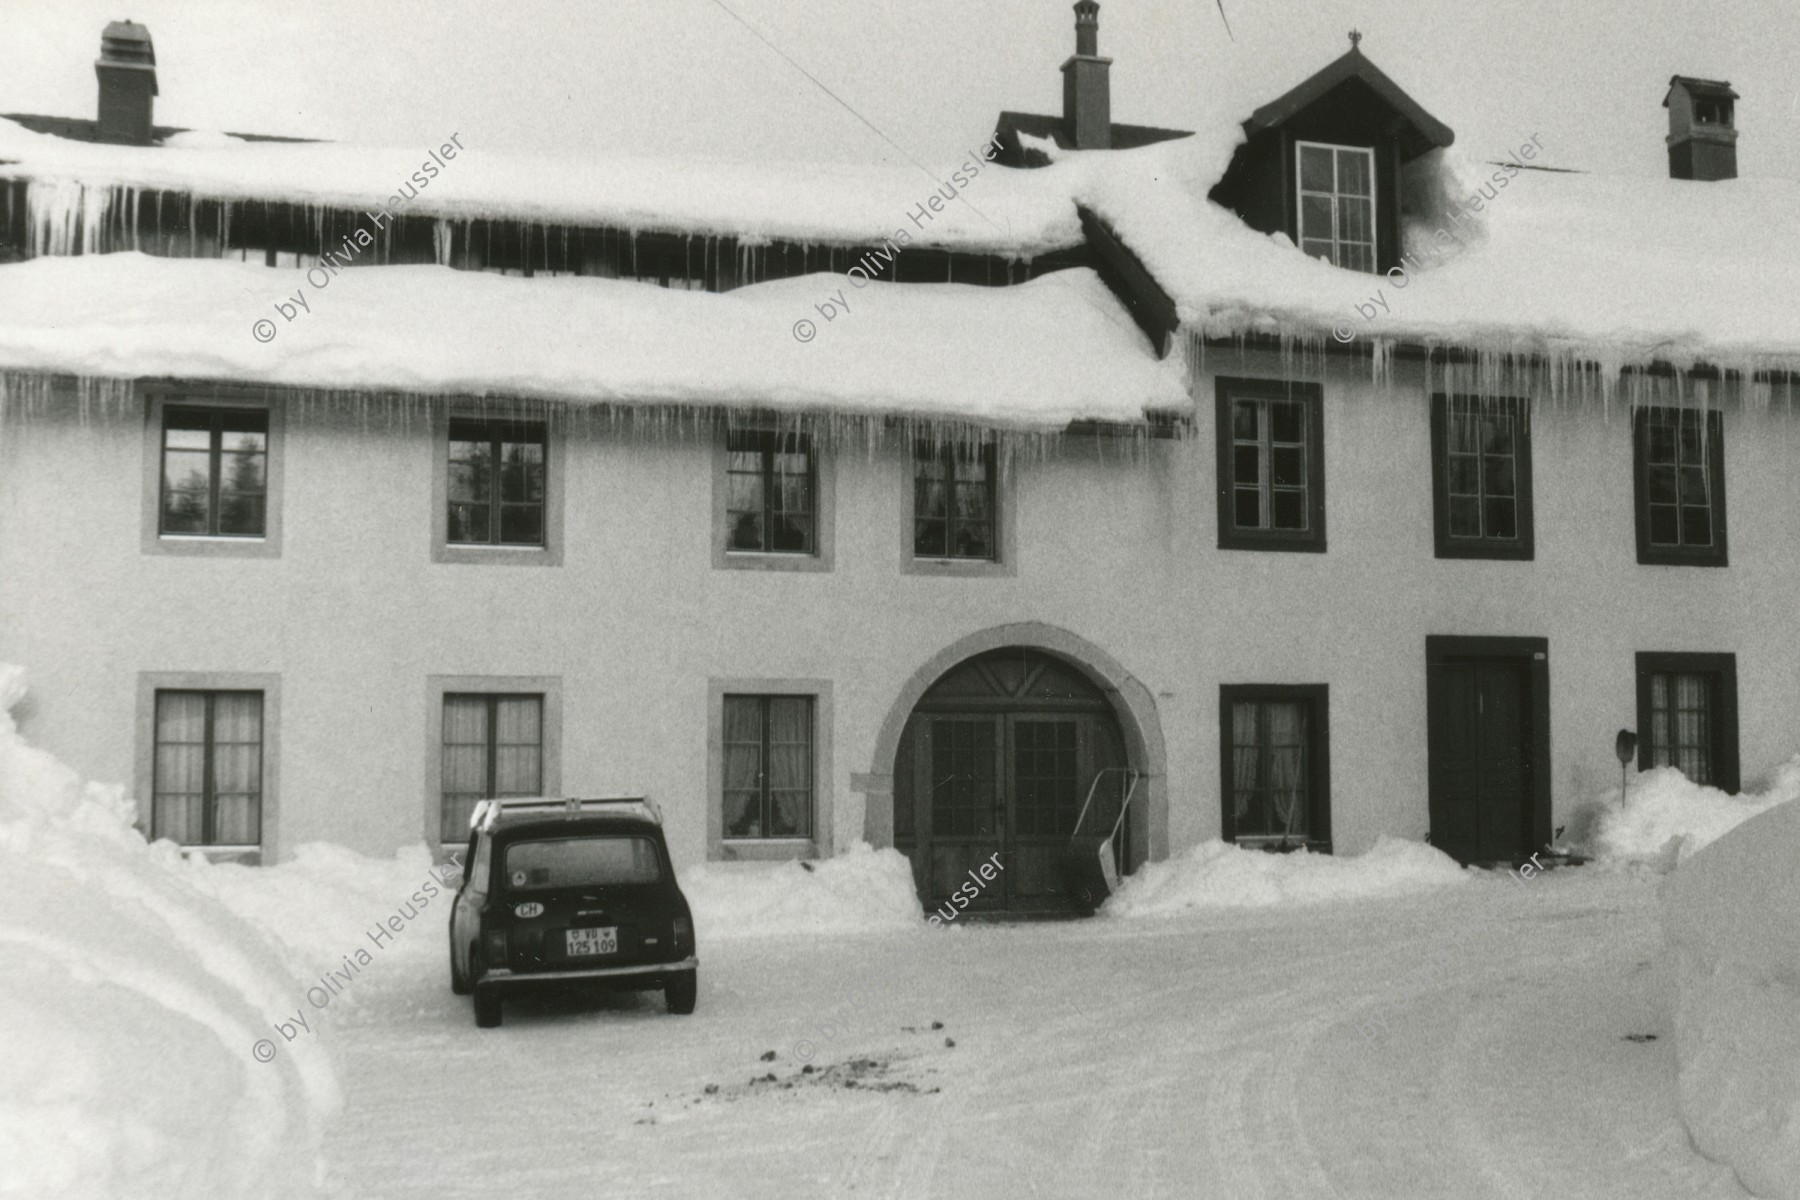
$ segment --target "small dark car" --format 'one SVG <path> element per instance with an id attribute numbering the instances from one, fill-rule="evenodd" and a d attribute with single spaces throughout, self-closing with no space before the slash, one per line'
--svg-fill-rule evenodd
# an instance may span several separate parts
<path id="1" fill-rule="evenodd" d="M 482 801 L 473 812 L 463 882 L 457 893 L 450 921 L 451 990 L 459 995 L 472 993 L 477 1026 L 500 1026 L 504 994 L 516 988 L 578 983 L 618 990 L 662 990 L 670 1013 L 691 1014 L 697 999 L 697 956 L 690 908 L 676 881 L 657 807 L 642 796 L 587 799 L 515 799 Z"/>

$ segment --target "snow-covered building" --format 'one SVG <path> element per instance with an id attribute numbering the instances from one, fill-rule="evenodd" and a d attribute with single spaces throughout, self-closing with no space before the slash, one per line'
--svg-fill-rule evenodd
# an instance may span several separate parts
<path id="1" fill-rule="evenodd" d="M 133 780 L 146 831 L 215 853 L 275 860 L 316 839 L 377 853 L 420 840 L 450 846 L 483 795 L 643 790 L 659 798 L 684 861 L 824 857 L 860 840 L 906 851 L 929 906 L 996 852 L 1007 870 L 971 907 L 1040 912 L 1068 907 L 1061 859 L 1089 791 L 1104 824 L 1130 795 L 1120 851 L 1126 869 L 1206 840 L 1357 851 L 1384 834 L 1425 838 L 1468 862 L 1523 859 L 1615 774 L 1614 731 L 1636 728 L 1643 758 L 1733 790 L 1788 757 L 1800 718 L 1800 656 L 1784 604 L 1800 587 L 1793 372 L 1800 363 L 1800 215 L 1791 185 L 1736 178 L 1731 88 L 1708 80 L 1672 81 L 1669 180 L 1611 179 L 1543 168 L 1544 130 L 1476 158 L 1356 47 L 1283 95 L 1220 103 L 1213 126 L 1193 132 L 1113 123 L 1093 0 L 1081 0 L 1061 115 L 1001 114 L 992 141 L 947 170 L 524 159 L 461 138 L 406 152 L 177 131 L 153 124 L 154 54 L 141 26 L 107 28 L 99 122 L 18 114 L 0 120 L 0 650 L 36 674 L 22 728 L 89 776 Z"/>

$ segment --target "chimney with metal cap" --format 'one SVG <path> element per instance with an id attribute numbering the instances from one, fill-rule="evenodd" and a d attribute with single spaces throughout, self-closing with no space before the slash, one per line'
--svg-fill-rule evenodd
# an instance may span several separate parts
<path id="1" fill-rule="evenodd" d="M 1670 178 L 1701 181 L 1717 181 L 1737 178 L 1736 142 L 1739 135 L 1734 122 L 1734 103 L 1739 97 L 1728 82 L 1673 75 L 1662 106 L 1669 110 L 1669 133 L 1667 138 Z"/>
<path id="2" fill-rule="evenodd" d="M 1109 81 L 1111 59 L 1097 56 L 1098 3 L 1094 0 L 1080 0 L 1075 5 L 1077 42 L 1076 53 L 1060 68 L 1064 74 L 1064 135 L 1074 149 L 1109 149 L 1111 132 Z"/>
<path id="3" fill-rule="evenodd" d="M 109 23 L 103 31 L 100 57 L 94 63 L 99 85 L 97 141 L 149 146 L 153 135 L 153 102 L 158 93 L 153 46 L 148 28 L 128 20 Z"/>

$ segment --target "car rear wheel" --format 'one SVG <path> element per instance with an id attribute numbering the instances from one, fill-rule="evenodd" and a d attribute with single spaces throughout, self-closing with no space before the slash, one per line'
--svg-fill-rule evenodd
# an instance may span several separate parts
<path id="1" fill-rule="evenodd" d="M 454 931 L 451 935 L 450 964 L 451 989 L 454 995 L 467 995 L 470 991 L 470 985 L 467 976 L 459 969 L 457 957 L 454 951 Z"/>
<path id="2" fill-rule="evenodd" d="M 476 986 L 484 972 L 478 950 L 472 946 L 470 952 L 470 984 L 474 991 L 473 1002 L 475 1022 L 478 1027 L 491 1028 L 501 1026 L 503 1011 L 500 992 L 492 987 L 484 989 Z"/>
<path id="3" fill-rule="evenodd" d="M 687 971 L 675 976 L 665 985 L 664 989 L 667 1011 L 672 1014 L 685 1015 L 693 1013 L 697 1000 L 697 971 Z"/>

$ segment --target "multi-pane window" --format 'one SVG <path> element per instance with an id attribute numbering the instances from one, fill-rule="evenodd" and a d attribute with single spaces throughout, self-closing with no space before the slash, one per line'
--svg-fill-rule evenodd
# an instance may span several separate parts
<path id="1" fill-rule="evenodd" d="M 1083 795 L 1078 783 L 1077 721 L 1017 720 L 1013 724 L 1015 834 L 1023 836 L 1067 836 L 1073 834 Z M 1088 818 L 1094 821 L 1101 816 L 1097 811 Z"/>
<path id="2" fill-rule="evenodd" d="M 815 551 L 815 472 L 810 438 L 803 434 L 759 431 L 733 431 L 727 438 L 727 551 L 810 554 Z"/>
<path id="3" fill-rule="evenodd" d="M 266 524 L 268 445 L 268 415 L 266 411 L 171 405 L 164 409 L 159 532 L 165 536 L 264 537 Z"/>
<path id="4" fill-rule="evenodd" d="M 997 558 L 996 526 L 995 457 L 994 446 L 918 446 L 915 455 L 914 508 L 914 555 L 921 558 L 992 560 Z"/>
<path id="5" fill-rule="evenodd" d="M 936 837 L 969 837 L 994 835 L 1000 782 L 997 777 L 996 740 L 999 728 L 995 719 L 959 719 L 944 716 L 931 722 L 931 824 Z"/>
<path id="6" fill-rule="evenodd" d="M 1303 252 L 1343 268 L 1371 272 L 1375 271 L 1375 159 L 1371 149 L 1301 142 L 1297 144 L 1299 242 Z"/>
<path id="7" fill-rule="evenodd" d="M 813 698 L 803 696 L 729 695 L 723 699 L 723 836 L 728 839 L 803 838 L 812 836 L 814 780 L 813 731 Z"/>
<path id="8" fill-rule="evenodd" d="M 1240 398 L 1233 401 L 1233 520 L 1238 529 L 1304 531 L 1307 523 L 1306 407 L 1302 401 L 1265 398 Z"/>
<path id="9" fill-rule="evenodd" d="M 155 727 L 151 837 L 170 839 L 182 845 L 208 847 L 255 847 L 261 843 L 263 744 L 263 693 L 255 691 L 158 690 L 155 694 Z"/>
<path id="10" fill-rule="evenodd" d="M 536 694 L 448 693 L 443 698 L 441 781 L 441 838 L 446 843 L 460 842 L 468 836 L 468 820 L 477 802 L 484 799 L 540 796 L 543 788 L 543 695 Z"/>
<path id="11" fill-rule="evenodd" d="M 1529 406 L 1515 398 L 1483 398 L 1437 395 L 1432 402 L 1434 510 L 1438 557 L 1529 558 L 1533 556 Z"/>
<path id="12" fill-rule="evenodd" d="M 1219 381 L 1219 467 L 1221 548 L 1324 550 L 1323 473 L 1319 392 L 1315 385 L 1290 385 L 1261 381 Z"/>
<path id="13" fill-rule="evenodd" d="M 1304 840 L 1308 832 L 1307 706 L 1297 701 L 1240 701 L 1232 705 L 1233 757 L 1233 825 L 1238 841 L 1267 838 Z"/>
<path id="14" fill-rule="evenodd" d="M 544 423 L 463 418 L 449 422 L 447 499 L 448 505 L 447 541 L 454 545 L 505 545 L 542 547 L 545 541 L 546 435 Z"/>
<path id="15" fill-rule="evenodd" d="M 1264 845 L 1321 847 L 1329 845 L 1329 778 L 1326 722 L 1327 692 L 1323 685 L 1228 685 L 1221 687 L 1222 831 L 1227 841 Z"/>
<path id="16" fill-rule="evenodd" d="M 1714 779 L 1712 753 L 1713 742 L 1712 679 L 1703 673 L 1655 672 L 1650 675 L 1650 722 L 1648 734 L 1651 748 L 1651 763 L 1656 766 L 1675 766 L 1695 783 L 1710 784 Z"/>
<path id="17" fill-rule="evenodd" d="M 1649 563 L 1695 563 L 1705 565 L 1725 565 L 1726 557 L 1724 500 L 1723 429 L 1720 413 L 1661 407 L 1639 410 L 1635 423 L 1639 561 Z"/>
<path id="18" fill-rule="evenodd" d="M 1738 785 L 1738 741 L 1735 656 L 1730 654 L 1646 653 L 1637 655 L 1638 681 L 1640 769 L 1673 765 L 1692 781 L 1736 792 Z"/>

